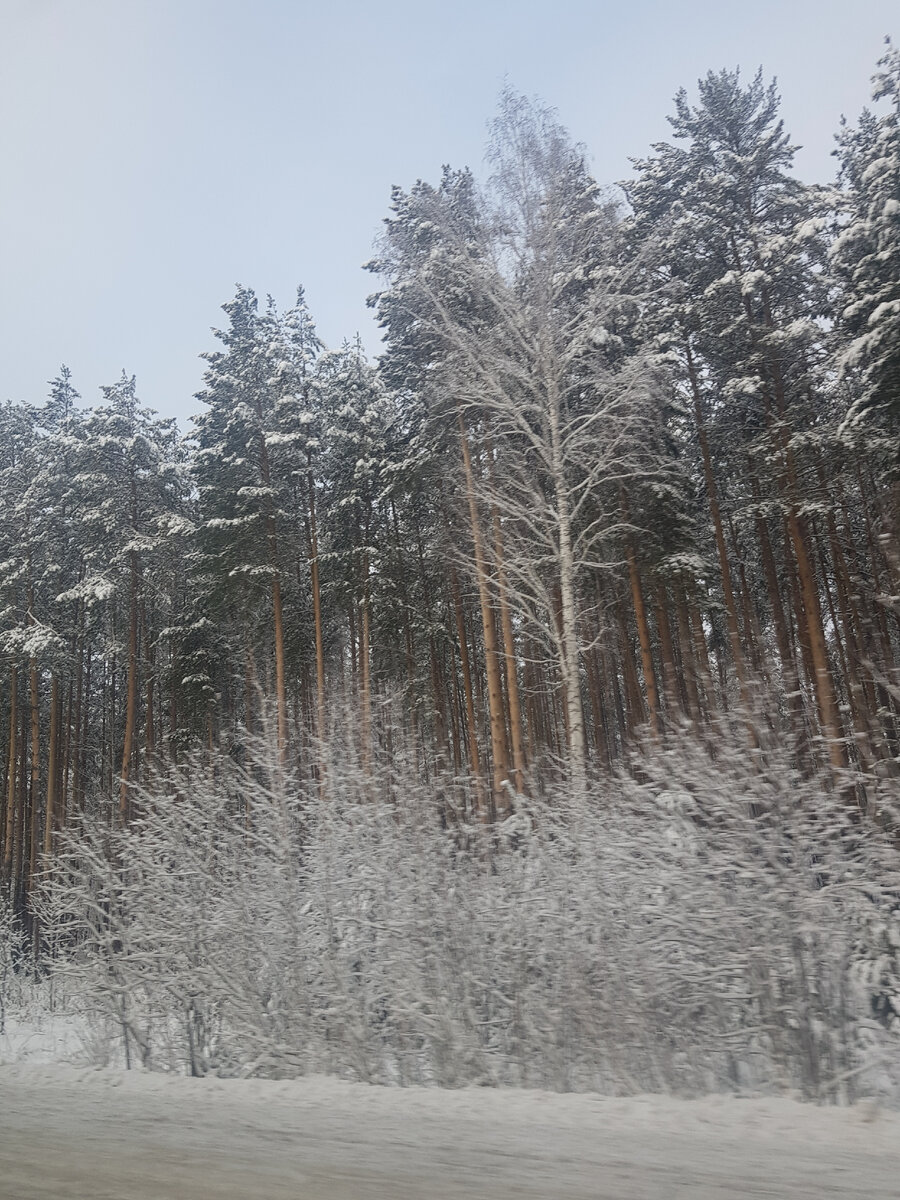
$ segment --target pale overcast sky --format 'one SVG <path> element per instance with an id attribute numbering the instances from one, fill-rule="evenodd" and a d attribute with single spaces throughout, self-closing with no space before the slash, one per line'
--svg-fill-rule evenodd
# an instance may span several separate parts
<path id="1" fill-rule="evenodd" d="M 335 346 L 359 329 L 371 351 L 379 342 L 365 299 L 376 281 L 361 269 L 388 208 L 390 185 L 437 178 L 442 162 L 480 169 L 487 122 L 504 81 L 557 107 L 562 122 L 588 147 L 597 180 L 608 184 L 628 175 L 628 161 L 666 135 L 672 95 L 710 69 L 740 65 L 749 76 L 760 65 L 779 80 L 787 129 L 803 147 L 797 171 L 809 181 L 831 178 L 833 135 L 842 111 L 853 121 L 869 97 L 869 80 L 886 34 L 900 35 L 900 5 L 889 0 L 443 0 L 0 0 L 0 397 L 41 401 L 61 361 L 68 364 L 86 401 L 125 369 L 137 375 L 142 402 L 182 419 L 199 407 L 191 397 L 201 384 L 200 351 L 213 347 L 221 306 L 239 281 L 285 305 L 302 282 L 322 337 Z"/>

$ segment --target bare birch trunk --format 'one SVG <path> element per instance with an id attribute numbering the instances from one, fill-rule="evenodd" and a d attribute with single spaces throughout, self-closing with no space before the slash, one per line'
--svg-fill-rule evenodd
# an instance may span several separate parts
<path id="1" fill-rule="evenodd" d="M 458 413 L 458 426 L 465 474 L 467 497 L 481 611 L 487 680 L 492 756 L 494 802 L 499 813 L 505 813 L 506 803 L 503 787 L 508 775 L 505 728 L 505 718 L 496 634 L 490 600 L 487 565 L 483 545 L 473 469 L 467 433 L 461 412 Z"/>

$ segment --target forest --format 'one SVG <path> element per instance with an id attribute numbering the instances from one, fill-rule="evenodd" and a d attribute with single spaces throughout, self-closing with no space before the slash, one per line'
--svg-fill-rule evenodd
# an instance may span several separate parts
<path id="1" fill-rule="evenodd" d="M 447 166 L 437 181 L 396 188 L 368 269 L 384 350 L 371 362 L 358 339 L 323 347 L 301 288 L 286 311 L 241 285 L 227 303 L 188 431 L 143 406 L 127 372 L 88 406 L 63 366 L 42 403 L 6 401 L 0 409 L 0 1010 L 24 980 L 52 976 L 133 1064 L 204 1074 L 336 1072 L 376 1082 L 484 1082 L 615 1091 L 793 1086 L 813 1100 L 852 1099 L 856 1086 L 900 1091 L 900 53 L 889 42 L 874 74 L 873 107 L 836 131 L 837 181 L 807 185 L 793 173 L 794 147 L 764 72 L 715 71 L 675 97 L 669 140 L 652 146 L 619 188 L 602 188 L 552 110 L 505 89 L 490 131 L 487 179 Z"/>

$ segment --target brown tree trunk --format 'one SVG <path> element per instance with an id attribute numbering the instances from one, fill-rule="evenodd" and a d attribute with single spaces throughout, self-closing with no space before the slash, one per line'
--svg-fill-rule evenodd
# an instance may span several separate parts
<path id="1" fill-rule="evenodd" d="M 88 643 L 84 672 L 79 671 L 78 689 L 74 730 L 75 743 L 73 749 L 72 788 L 72 802 L 76 811 L 80 812 L 83 807 L 83 783 L 86 771 L 90 704 L 90 684 L 92 668 L 92 648 Z"/>
<path id="2" fill-rule="evenodd" d="M 684 586 L 679 582 L 675 587 L 675 604 L 677 629 L 682 667 L 682 674 L 689 718 L 697 725 L 703 720 L 703 712 L 700 695 L 699 674 L 692 642 L 688 609 Z"/>
<path id="3" fill-rule="evenodd" d="M 640 576 L 630 534 L 626 540 L 626 556 L 628 567 L 632 601 L 640 646 L 642 667 L 648 704 L 650 729 L 653 737 L 657 738 L 660 732 L 659 717 L 659 699 L 653 662 L 651 640 Z"/>
<path id="4" fill-rule="evenodd" d="M 147 665 L 146 697 L 145 736 L 145 745 L 147 764 L 152 761 L 156 748 L 155 699 L 155 648 L 150 631 L 150 625 L 144 609 L 145 644 L 145 657 Z"/>
<path id="5" fill-rule="evenodd" d="M 782 601 L 776 565 L 766 520 L 761 514 L 756 517 L 757 540 L 760 546 L 764 576 L 766 581 L 776 640 L 788 695 L 796 697 L 791 706 L 796 708 L 796 699 L 800 699 L 796 667 L 788 631 L 788 625 Z M 751 466 L 750 472 L 754 498 L 758 504 L 760 497 L 760 490 Z"/>
<path id="6" fill-rule="evenodd" d="M 29 670 L 30 684 L 30 722 L 31 738 L 30 783 L 29 793 L 30 809 L 27 887 L 30 893 L 37 870 L 37 859 L 40 842 L 39 814 L 40 808 L 40 712 L 39 679 L 37 663 L 32 657 Z"/>
<path id="7" fill-rule="evenodd" d="M 315 635 L 316 667 L 316 730 L 320 748 L 320 756 L 326 739 L 324 638 L 323 629 L 319 569 L 319 554 L 314 482 L 312 468 L 312 456 L 310 451 L 307 458 L 308 502 L 310 537 L 310 566 Z"/>
<path id="8" fill-rule="evenodd" d="M 492 506 L 492 515 L 495 561 L 496 565 L 502 638 L 503 642 L 506 686 L 509 716 L 510 741 L 513 759 L 513 786 L 518 794 L 524 791 L 527 765 L 524 746 L 523 727 L 517 673 L 517 661 L 508 596 L 508 587 L 505 570 L 501 522 L 496 506 Z"/>
<path id="9" fill-rule="evenodd" d="M 277 735 L 279 754 L 282 764 L 286 761 L 287 751 L 288 719 L 285 672 L 284 632 L 281 581 L 278 557 L 277 521 L 271 510 L 271 502 L 267 501 L 265 524 L 270 563 L 273 572 L 272 585 L 273 633 L 276 685 Z M 265 434 L 261 432 L 260 455 L 260 472 L 265 488 L 271 488 L 270 466 L 265 438 Z M 261 429 L 263 422 L 262 402 L 257 400 L 257 408 Z"/>
<path id="10" fill-rule="evenodd" d="M 476 783 L 476 789 L 480 790 L 481 776 L 474 698 L 463 608 L 458 577 L 455 567 L 451 566 L 450 573 L 451 587 L 457 633 L 460 650 L 460 660 L 464 692 L 470 766 Z"/>
<path id="11" fill-rule="evenodd" d="M 695 657 L 698 666 L 701 691 L 705 693 L 705 705 L 707 718 L 711 717 L 716 705 L 716 696 L 709 658 L 709 652 L 706 640 L 702 617 L 698 603 L 691 602 L 689 608 L 689 614 Z"/>
<path id="12" fill-rule="evenodd" d="M 620 638 L 621 652 L 621 660 L 625 690 L 627 722 L 627 730 L 629 737 L 644 720 L 645 708 L 636 671 L 636 667 L 623 604 L 619 602 L 616 606 L 616 615 Z"/>
<path id="13" fill-rule="evenodd" d="M 369 584 L 368 575 L 369 569 L 368 554 L 364 556 L 363 569 L 364 578 L 360 610 L 360 645 L 359 649 L 360 669 L 361 735 L 362 759 L 364 769 L 367 774 L 371 771 L 372 759 L 371 681 L 370 676 L 370 621 Z"/>
<path id="14" fill-rule="evenodd" d="M 13 664 L 10 671 L 10 707 L 7 776 L 7 797 L 3 852 L 3 865 L 2 878 L 4 883 L 11 884 L 14 857 L 13 852 L 16 821 L 16 784 L 17 752 L 16 754 L 18 707 L 18 668 Z"/>
<path id="15" fill-rule="evenodd" d="M 662 583 L 657 580 L 655 613 L 660 645 L 660 657 L 662 665 L 663 684 L 670 721 L 673 717 L 681 701 L 678 683 L 678 673 L 672 636 L 668 618 L 666 593 Z"/>
<path id="16" fill-rule="evenodd" d="M 828 745 L 829 759 L 836 770 L 846 766 L 846 754 L 834 685 L 827 654 L 827 649 L 815 575 L 800 520 L 795 510 L 788 513 L 788 527 L 797 566 L 799 589 L 805 617 L 821 723 Z"/>
<path id="17" fill-rule="evenodd" d="M 28 704 L 23 703 L 20 708 L 19 755 L 19 770 L 17 783 L 16 818 L 13 858 L 13 887 L 14 903 L 20 908 L 23 902 L 26 884 L 26 876 L 29 857 L 28 780 L 28 744 L 30 717 Z"/>
<path id="18" fill-rule="evenodd" d="M 74 733 L 75 703 L 75 685 L 71 674 L 68 683 L 64 723 L 62 733 L 62 774 L 59 801 L 59 814 L 58 825 L 61 830 L 67 826 L 69 806 L 69 784 L 71 772 Z M 80 647 L 77 656 L 77 671 L 79 675 L 82 669 Z"/>
<path id="19" fill-rule="evenodd" d="M 282 762 L 286 758 L 287 748 L 288 718 L 285 673 L 284 632 L 280 575 L 276 563 L 272 586 L 273 626 L 276 682 L 277 728 L 278 747 Z"/>
<path id="20" fill-rule="evenodd" d="M 128 819 L 128 800 L 131 762 L 136 723 L 137 700 L 138 646 L 138 572 L 135 552 L 131 552 L 131 583 L 129 634 L 129 650 L 127 680 L 125 731 L 123 746 L 119 806 L 119 819 L 124 824 Z"/>
<path id="21" fill-rule="evenodd" d="M 51 675 L 50 720 L 48 755 L 48 772 L 43 847 L 44 854 L 48 856 L 52 853 L 54 826 L 56 818 L 57 794 L 59 722 L 58 718 L 59 708 L 59 695 L 58 678 L 55 672 Z"/>

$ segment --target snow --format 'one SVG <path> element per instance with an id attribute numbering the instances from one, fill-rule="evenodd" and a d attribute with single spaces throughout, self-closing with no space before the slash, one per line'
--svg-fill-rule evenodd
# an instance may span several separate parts
<path id="1" fill-rule="evenodd" d="M 852 1110 L 803 1106 L 787 1098 L 678 1100 L 655 1095 L 621 1099 L 523 1090 L 382 1088 L 315 1076 L 289 1081 L 203 1079 L 33 1063 L 0 1067 L 0 1102 L 4 1116 L 0 1147 L 0 1196 L 5 1200 L 113 1200 L 198 1200 L 202 1197 L 324 1200 L 537 1199 L 546 1200 L 710 1200 L 714 1197 L 772 1196 L 787 1200 L 821 1200 L 825 1197 L 883 1200 L 896 1197 L 900 1154 L 900 1116 L 864 1102 Z"/>
<path id="2" fill-rule="evenodd" d="M 68 1014 L 37 1013 L 32 1015 L 4 1014 L 0 1037 L 0 1070 L 11 1064 L 41 1064 L 70 1062 L 84 1056 L 87 1027 L 79 1020 Z"/>

